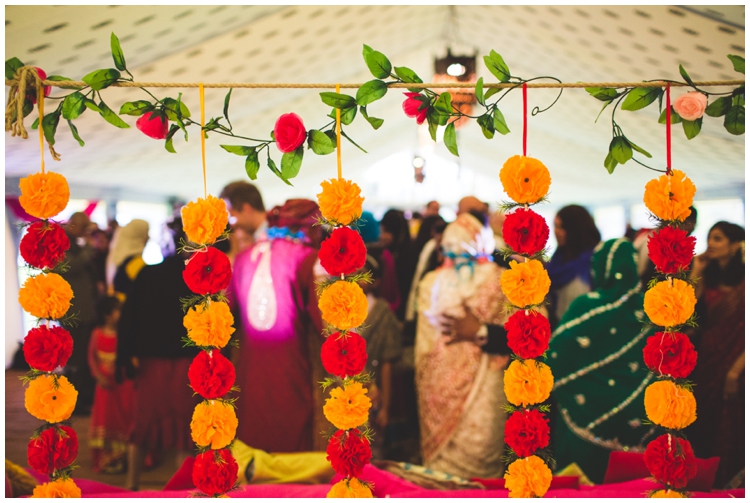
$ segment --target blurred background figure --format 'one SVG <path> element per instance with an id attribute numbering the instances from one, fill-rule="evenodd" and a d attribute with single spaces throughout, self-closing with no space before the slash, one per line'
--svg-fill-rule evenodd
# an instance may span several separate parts
<path id="1" fill-rule="evenodd" d="M 391 209 L 386 212 L 380 222 L 380 245 L 389 252 L 394 262 L 396 279 L 399 296 L 399 303 L 395 311 L 398 320 L 404 320 L 405 307 L 411 285 L 412 276 L 414 271 L 411 262 L 411 237 L 408 223 L 402 210 Z"/>
<path id="2" fill-rule="evenodd" d="M 429 202 L 428 202 L 423 213 L 423 217 L 434 216 L 438 215 L 441 207 L 440 203 L 434 200 Z"/>
<path id="3" fill-rule="evenodd" d="M 104 230 L 100 229 L 96 224 L 92 224 L 92 229 L 89 238 L 89 245 L 92 250 L 92 258 L 97 274 L 97 290 L 100 296 L 107 294 L 106 283 L 106 266 L 110 243 L 110 235 Z"/>
<path id="4" fill-rule="evenodd" d="M 381 231 L 382 227 L 373 214 L 368 211 L 363 211 L 357 225 L 357 229 L 361 236 L 368 251 L 373 251 L 379 254 L 382 267 L 382 272 L 381 281 L 377 293 L 379 297 L 387 301 L 391 309 L 395 312 L 399 307 L 402 301 L 399 291 L 399 286 L 397 277 L 395 260 L 390 250 L 384 246 L 381 240 Z"/>
<path id="5" fill-rule="evenodd" d="M 149 224 L 143 219 L 134 219 L 119 230 L 117 239 L 112 250 L 112 262 L 116 268 L 112 286 L 112 294 L 116 295 L 123 302 L 130 291 L 138 274 L 146 264 L 143 258 L 143 252 L 149 239 Z"/>

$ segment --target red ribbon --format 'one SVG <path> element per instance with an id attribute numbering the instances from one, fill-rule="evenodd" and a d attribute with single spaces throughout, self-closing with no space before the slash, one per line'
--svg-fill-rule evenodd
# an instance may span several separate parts
<path id="1" fill-rule="evenodd" d="M 527 85 L 524 81 L 522 88 L 523 92 L 523 156 L 526 157 L 527 151 Z"/>
<path id="2" fill-rule="evenodd" d="M 666 165 L 667 163 L 666 173 L 670 174 L 672 170 L 671 167 L 671 107 L 670 88 L 670 84 L 671 83 L 667 82 L 666 89 Z"/>

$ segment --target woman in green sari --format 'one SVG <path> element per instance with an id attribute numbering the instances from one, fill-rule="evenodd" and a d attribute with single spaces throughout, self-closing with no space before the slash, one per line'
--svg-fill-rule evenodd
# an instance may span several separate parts
<path id="1" fill-rule="evenodd" d="M 642 352 L 648 335 L 653 332 L 644 326 L 643 299 L 637 268 L 637 256 L 631 243 L 625 238 L 599 243 L 592 258 L 592 292 L 576 298 L 565 313 L 550 342 L 548 363 L 555 377 L 553 395 L 558 405 L 553 448 L 558 467 L 563 468 L 574 461 L 594 483 L 602 483 L 607 466 L 609 454 L 612 450 L 638 452 L 643 450 L 656 431 L 652 426 L 642 424 L 645 417 L 643 398 L 645 389 L 654 377 L 644 366 Z"/>

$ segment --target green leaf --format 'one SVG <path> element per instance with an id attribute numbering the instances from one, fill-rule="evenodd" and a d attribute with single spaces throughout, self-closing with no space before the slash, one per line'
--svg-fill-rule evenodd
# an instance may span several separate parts
<path id="1" fill-rule="evenodd" d="M 324 104 L 331 106 L 335 108 L 344 109 L 352 107 L 356 105 L 356 102 L 354 97 L 344 94 L 332 92 L 320 92 L 321 99 Z"/>
<path id="2" fill-rule="evenodd" d="M 147 112 L 154 111 L 154 106 L 150 102 L 142 100 L 131 102 L 127 102 L 122 105 L 119 114 L 121 115 L 140 116 Z"/>
<path id="3" fill-rule="evenodd" d="M 673 107 L 670 108 L 671 111 L 670 114 L 670 120 L 671 124 L 676 124 L 682 122 L 681 118 L 675 111 Z M 666 109 L 664 109 L 661 114 L 658 120 L 659 124 L 666 124 Z"/>
<path id="4" fill-rule="evenodd" d="M 586 87 L 585 90 L 593 97 L 601 101 L 610 101 L 618 97 L 618 93 L 617 89 L 613 88 L 590 87 Z"/>
<path id="5" fill-rule="evenodd" d="M 689 76 L 687 72 L 680 63 L 679 67 L 679 71 L 685 82 L 692 86 L 694 86 L 692 79 Z"/>
<path id="6" fill-rule="evenodd" d="M 308 132 L 308 148 L 312 149 L 315 154 L 320 155 L 326 155 L 334 152 L 335 148 L 334 143 L 328 135 L 318 130 L 313 129 Z"/>
<path id="7" fill-rule="evenodd" d="M 688 140 L 689 140 L 697 136 L 700 132 L 702 124 L 702 118 L 692 121 L 683 120 L 682 123 L 684 132 Z"/>
<path id="8" fill-rule="evenodd" d="M 390 74 L 392 67 L 390 62 L 384 54 L 374 50 L 367 45 L 363 45 L 363 55 L 365 62 L 373 76 L 379 79 L 384 79 L 390 76 Z"/>
<path id="9" fill-rule="evenodd" d="M 740 105 L 733 105 L 727 113 L 724 120 L 724 128 L 730 133 L 734 135 L 742 135 L 745 131 L 745 113 L 744 106 Z"/>
<path id="10" fill-rule="evenodd" d="M 388 89 L 386 84 L 381 80 L 371 80 L 358 89 L 356 96 L 356 103 L 361 106 L 365 106 L 381 98 L 386 94 Z"/>
<path id="11" fill-rule="evenodd" d="M 427 117 L 429 122 L 433 122 L 436 124 L 441 126 L 446 125 L 450 117 L 449 115 L 440 112 L 434 107 L 430 107 L 428 110 Z"/>
<path id="12" fill-rule="evenodd" d="M 357 113 L 357 109 L 356 106 L 349 108 L 341 111 L 340 115 L 342 124 L 347 125 L 351 124 L 355 118 Z M 333 116 L 335 119 L 335 108 Z"/>
<path id="13" fill-rule="evenodd" d="M 245 163 L 245 169 L 248 176 L 251 180 L 256 180 L 260 167 L 257 151 L 253 150 L 247 157 Z"/>
<path id="14" fill-rule="evenodd" d="M 242 156 L 246 156 L 256 151 L 256 148 L 251 146 L 233 145 L 220 145 L 223 149 L 230 153 Z"/>
<path id="15" fill-rule="evenodd" d="M 98 104 L 100 111 L 100 115 L 108 122 L 116 127 L 125 129 L 131 127 L 125 122 L 113 111 L 102 101 Z"/>
<path id="16" fill-rule="evenodd" d="M 122 71 L 126 71 L 126 65 L 124 55 L 122 50 L 120 44 L 118 37 L 112 31 L 111 36 L 111 42 L 110 40 L 112 54 L 115 65 L 118 70 Z"/>
<path id="17" fill-rule="evenodd" d="M 179 126 L 172 124 L 166 138 L 165 145 L 165 149 L 171 153 L 176 153 L 173 144 L 173 138 L 176 132 L 180 130 Z"/>
<path id="18" fill-rule="evenodd" d="M 727 56 L 733 64 L 734 70 L 740 73 L 745 74 L 745 61 L 744 57 L 739 56 L 731 54 Z"/>
<path id="19" fill-rule="evenodd" d="M 596 118 L 595 120 L 595 124 L 597 122 L 601 115 L 607 107 L 611 104 L 612 104 L 612 101 L 607 101 L 603 106 Z"/>
<path id="20" fill-rule="evenodd" d="M 454 155 L 458 157 L 459 155 L 457 146 L 455 126 L 454 122 L 450 122 L 445 129 L 443 139 L 445 145 L 448 150 Z"/>
<path id="21" fill-rule="evenodd" d="M 178 112 L 178 100 L 173 99 L 168 97 L 163 100 L 162 101 L 168 119 L 172 121 L 177 121 L 178 117 L 177 110 Z M 179 104 L 179 108 L 180 116 L 184 118 L 190 118 L 190 113 L 188 108 L 180 99 Z"/>
<path id="22" fill-rule="evenodd" d="M 60 119 L 61 114 L 60 107 L 54 112 L 44 116 L 42 122 L 42 126 L 45 137 L 50 146 L 55 144 L 55 135 L 58 124 Z"/>
<path id="23" fill-rule="evenodd" d="M 72 79 L 66 77 L 55 75 L 49 75 L 46 80 L 59 82 L 72 81 Z M 71 86 L 60 85 L 59 87 L 63 89 L 73 89 L 78 90 L 83 89 L 83 87 L 70 85 Z"/>
<path id="24" fill-rule="evenodd" d="M 304 148 L 301 146 L 292 152 L 284 153 L 281 160 L 281 172 L 284 179 L 291 179 L 297 176 L 300 170 L 303 158 Z"/>
<path id="25" fill-rule="evenodd" d="M 717 99 L 706 107 L 705 114 L 711 117 L 719 117 L 723 116 L 728 112 L 731 107 L 732 103 L 732 96 L 724 96 Z"/>
<path id="26" fill-rule="evenodd" d="M 441 93 L 434 106 L 436 110 L 442 114 L 449 115 L 455 112 L 454 111 L 451 103 L 452 99 L 450 92 L 445 92 Z"/>
<path id="27" fill-rule="evenodd" d="M 437 122 L 430 120 L 430 113 L 428 113 L 428 129 L 431 137 L 433 141 L 436 141 L 436 137 L 438 125 Z"/>
<path id="28" fill-rule="evenodd" d="M 486 66 L 493 75 L 501 82 L 509 82 L 511 75 L 508 67 L 501 56 L 492 49 L 489 56 L 484 56 L 484 61 Z"/>
<path id="29" fill-rule="evenodd" d="M 477 120 L 477 122 L 481 128 L 483 134 L 485 138 L 490 139 L 494 137 L 495 128 L 494 127 L 494 121 L 493 117 L 487 114 L 480 116 Z"/>
<path id="30" fill-rule="evenodd" d="M 284 177 L 282 173 L 278 168 L 273 160 L 269 156 L 267 160 L 267 164 L 269 168 L 277 176 L 288 185 L 292 186 L 292 184 L 286 179 Z"/>
<path id="31" fill-rule="evenodd" d="M 485 104 L 484 95 L 483 83 L 483 79 L 481 76 L 477 81 L 475 87 L 475 92 L 476 98 L 479 103 L 483 105 Z"/>
<path id="32" fill-rule="evenodd" d="M 622 104 L 621 108 L 622 110 L 635 111 L 644 108 L 653 102 L 664 93 L 663 89 L 656 87 L 654 88 L 635 88 L 628 93 Z"/>
<path id="33" fill-rule="evenodd" d="M 367 154 L 368 152 L 351 139 L 342 129 L 341 134 L 341 135 L 356 147 L 364 153 Z"/>
<path id="34" fill-rule="evenodd" d="M 495 131 L 503 135 L 508 134 L 510 131 L 507 125 L 503 115 L 499 109 L 495 108 L 493 115 L 494 127 Z"/>
<path id="35" fill-rule="evenodd" d="M 101 113 L 101 109 L 99 107 L 93 100 L 86 98 L 84 102 L 84 103 L 86 107 L 99 113 Z"/>
<path id="36" fill-rule="evenodd" d="M 628 140 L 628 142 L 633 149 L 640 153 L 649 158 L 652 158 L 652 155 L 648 152 L 642 148 L 633 143 L 632 141 Z"/>
<path id="37" fill-rule="evenodd" d="M 231 123 L 228 115 L 231 95 L 233 89 L 231 87 L 230 89 L 225 97 L 224 101 L 223 114 L 227 121 L 230 131 L 232 128 Z M 256 172 L 257 174 L 257 169 Z"/>
<path id="38" fill-rule="evenodd" d="M 32 124 L 31 127 L 32 130 L 36 130 L 38 129 L 39 121 L 38 117 L 37 117 Z"/>
<path id="39" fill-rule="evenodd" d="M 399 79 L 406 83 L 423 83 L 422 79 L 412 70 L 406 67 L 394 67 L 394 71 Z M 411 92 L 419 92 L 423 90 L 419 88 L 406 88 Z"/>
<path id="40" fill-rule="evenodd" d="M 612 158 L 620 164 L 624 164 L 632 158 L 632 149 L 626 138 L 622 136 L 617 136 L 610 142 L 609 150 Z"/>
<path id="41" fill-rule="evenodd" d="M 86 110 L 85 101 L 85 96 L 79 92 L 75 92 L 67 95 L 62 104 L 62 117 L 67 120 L 73 120 L 82 114 Z"/>
<path id="42" fill-rule="evenodd" d="M 81 79 L 93 89 L 98 91 L 109 86 L 118 80 L 121 76 L 120 72 L 114 69 L 102 69 L 91 72 Z"/>
<path id="43" fill-rule="evenodd" d="M 5 75 L 6 79 L 11 80 L 15 77 L 16 71 L 25 65 L 16 57 L 8 59 L 5 63 Z"/>
<path id="44" fill-rule="evenodd" d="M 360 112 L 365 119 L 369 122 L 372 127 L 376 130 L 380 128 L 384 122 L 384 120 L 379 118 L 371 117 L 367 114 L 366 107 L 360 107 Z"/>
<path id="45" fill-rule="evenodd" d="M 604 162 L 604 166 L 611 175 L 614 171 L 618 163 L 609 152 L 606 157 Z"/>
<path id="46" fill-rule="evenodd" d="M 329 138 L 334 149 L 335 150 L 337 146 L 337 140 L 335 131 L 332 128 L 331 130 L 325 131 L 325 135 Z"/>
<path id="47" fill-rule="evenodd" d="M 73 123 L 71 120 L 66 121 L 68 122 L 71 132 L 74 138 L 79 144 L 82 148 L 85 144 L 85 143 L 79 135 L 77 128 Z"/>

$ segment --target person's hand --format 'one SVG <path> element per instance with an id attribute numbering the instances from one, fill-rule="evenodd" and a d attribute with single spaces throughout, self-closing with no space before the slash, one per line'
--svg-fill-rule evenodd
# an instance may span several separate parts
<path id="1" fill-rule="evenodd" d="M 389 418 L 388 417 L 388 412 L 385 408 L 381 408 L 377 415 L 375 419 L 375 424 L 381 431 L 385 429 L 388 423 Z"/>
<path id="2" fill-rule="evenodd" d="M 466 309 L 464 317 L 459 319 L 451 316 L 442 316 L 440 322 L 441 333 L 446 337 L 445 343 L 450 344 L 467 341 L 474 342 L 477 333 L 480 329 L 482 325 L 480 321 L 470 310 Z"/>
<path id="3" fill-rule="evenodd" d="M 731 370 L 726 377 L 723 393 L 723 399 L 728 400 L 734 398 L 738 394 L 739 386 L 739 375 L 735 375 Z"/>

